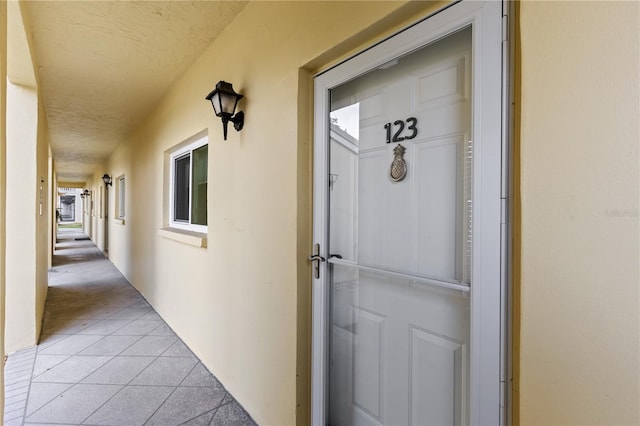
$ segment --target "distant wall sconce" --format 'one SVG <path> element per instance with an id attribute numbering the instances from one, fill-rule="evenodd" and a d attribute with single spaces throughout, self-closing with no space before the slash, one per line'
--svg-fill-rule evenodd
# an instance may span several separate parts
<path id="1" fill-rule="evenodd" d="M 87 189 L 84 189 L 84 190 L 80 195 L 81 198 L 89 197 L 90 193 Z"/>
<path id="2" fill-rule="evenodd" d="M 102 178 L 102 179 L 105 184 L 105 186 L 112 186 L 112 178 L 108 174 L 104 174 Z"/>
<path id="3" fill-rule="evenodd" d="M 216 116 L 222 118 L 224 139 L 227 140 L 227 130 L 228 122 L 230 121 L 234 123 L 234 127 L 238 132 L 243 128 L 244 122 L 244 113 L 240 110 L 236 115 L 235 112 L 238 101 L 243 98 L 243 95 L 236 93 L 233 89 L 232 84 L 224 81 L 219 81 L 216 85 L 215 89 L 209 93 L 206 97 L 212 104 Z"/>

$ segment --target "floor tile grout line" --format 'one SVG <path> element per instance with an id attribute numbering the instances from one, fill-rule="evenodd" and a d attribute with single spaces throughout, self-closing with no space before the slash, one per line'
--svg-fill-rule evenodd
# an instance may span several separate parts
<path id="1" fill-rule="evenodd" d="M 117 392 L 113 396 L 107 400 L 95 410 L 86 418 L 80 423 L 83 425 L 91 425 L 86 423 L 89 418 L 95 414 L 110 401 L 116 397 L 119 394 L 129 387 L 135 386 L 146 387 L 159 387 L 174 388 L 169 394 L 160 404 L 152 414 L 145 420 L 145 424 L 156 412 L 176 390 L 179 386 L 161 385 L 133 385 L 129 384 L 135 379 L 134 377 L 128 384 L 122 385 L 122 388 Z"/>
<path id="2" fill-rule="evenodd" d="M 142 370 L 130 380 L 123 386 L 132 386 L 131 383 L 139 376 L 145 371 L 165 353 L 168 349 L 174 345 L 176 341 L 181 340 L 176 336 L 176 340 L 171 344 L 163 351 L 158 355 L 139 355 L 136 357 L 144 357 L 153 358 L 153 360 Z M 151 334 L 147 334 L 143 335 L 138 339 L 125 348 L 112 358 L 112 360 L 118 357 L 126 357 L 130 355 L 122 355 L 125 351 L 140 341 L 145 337 L 147 337 Z M 151 308 L 152 312 L 156 311 L 152 308 Z M 101 369 L 106 363 L 100 367 Z M 98 370 L 97 368 L 94 372 Z M 109 400 L 113 398 L 112 396 Z M 85 377 L 83 380 L 87 378 Z M 105 405 L 107 401 L 106 400 Z"/>
<path id="3" fill-rule="evenodd" d="M 37 358 L 34 362 L 34 368 L 31 379 L 29 380 L 32 382 L 40 376 L 50 370 L 58 366 L 72 357 L 74 356 L 72 355 L 60 355 L 63 356 L 68 356 L 65 359 L 48 368 L 44 371 L 36 375 L 35 374 L 35 365 L 37 361 Z M 43 355 L 47 356 L 46 354 Z"/>
<path id="4" fill-rule="evenodd" d="M 107 337 L 114 336 L 113 333 L 114 333 L 122 328 L 123 328 L 130 324 L 130 323 L 135 320 L 130 320 L 129 322 L 123 325 L 123 327 L 119 328 L 112 333 L 105 335 L 103 335 L 103 338 L 95 342 L 78 352 L 78 354 L 83 351 L 87 350 L 100 342 L 104 341 Z M 141 339 L 138 339 L 130 345 L 126 347 L 123 351 L 127 349 L 136 342 Z M 119 355 L 122 351 L 121 352 L 115 355 L 115 356 Z"/>
<path id="5" fill-rule="evenodd" d="M 12 372 L 29 366 L 30 362 L 30 359 L 28 359 L 24 360 L 14 361 L 14 365 L 10 366 L 9 371 L 7 372 Z M 6 366 L 4 370 L 7 370 Z"/>
<path id="6" fill-rule="evenodd" d="M 66 383 L 54 383 L 57 384 L 69 384 L 70 386 L 64 390 L 56 394 L 51 398 L 48 400 L 37 409 L 31 413 L 27 413 L 26 408 L 28 407 L 25 407 L 25 411 L 23 419 L 26 423 L 27 418 L 38 412 L 38 411 L 46 406 L 65 392 L 72 388 L 74 384 Z M 54 382 L 36 382 L 39 383 L 46 383 L 50 384 Z"/>
<path id="7" fill-rule="evenodd" d="M 166 352 L 168 348 L 160 354 L 158 355 L 146 355 L 148 356 L 141 355 L 138 357 L 146 357 L 153 358 L 153 360 L 143 369 L 130 380 L 125 386 L 138 386 L 136 385 L 132 385 L 131 383 L 142 374 L 153 364 L 159 359 L 162 358 L 162 353 Z M 168 346 L 172 347 L 175 342 Z M 170 387 L 172 386 L 170 385 L 165 385 Z M 123 357 L 128 355 L 120 355 L 123 356 Z M 158 386 L 163 386 L 161 385 L 155 385 Z M 140 341 L 141 339 L 137 340 Z"/>
<path id="8" fill-rule="evenodd" d="M 78 384 L 79 383 L 74 383 L 69 387 L 65 390 L 61 392 L 41 406 L 36 410 L 32 413 L 29 414 L 29 418 L 35 414 L 39 411 L 46 407 L 48 405 L 61 395 L 69 390 Z M 57 423 L 48 421 L 44 423 L 42 422 L 35 422 L 31 421 L 28 423 L 43 424 L 57 424 L 66 425 L 70 423 Z M 22 422 L 25 423 L 27 420 L 26 414 L 24 418 L 23 416 Z M 84 421 L 84 420 L 79 423 L 75 424 L 81 425 Z M 26 406 L 25 408 L 25 413 L 26 411 Z M 67 384 L 69 383 L 64 383 Z"/>
<path id="9" fill-rule="evenodd" d="M 176 391 L 178 388 L 178 386 L 175 386 L 174 388 L 169 394 L 158 406 L 153 412 L 145 421 L 142 426 L 146 426 L 147 424 L 164 405 L 169 399 Z"/>
<path id="10" fill-rule="evenodd" d="M 13 386 L 19 386 L 24 383 L 28 382 L 31 376 L 27 377 L 23 377 L 19 380 L 16 379 L 16 380 L 10 383 L 6 383 L 8 384 L 6 386 L 10 388 Z"/>
<path id="11" fill-rule="evenodd" d="M 208 424 L 208 426 L 211 426 L 213 423 L 217 415 L 219 410 L 223 407 L 230 404 L 234 401 L 235 401 L 235 397 L 233 401 L 227 401 L 226 403 L 222 403 L 217 407 L 215 408 L 215 412 Z M 231 395 L 227 392 L 225 392 L 225 399 L 227 395 Z M 223 400 L 220 402 L 224 402 L 224 397 Z"/>
<path id="12" fill-rule="evenodd" d="M 205 412 L 195 416 L 189 419 L 184 422 L 181 423 L 177 426 L 182 426 L 196 419 L 197 418 L 202 416 L 206 414 L 217 410 L 220 407 L 217 407 L 210 410 L 205 411 Z M 209 421 L 208 426 L 210 423 L 214 416 L 215 418 L 215 413 L 214 413 L 211 420 Z"/>
<path id="13" fill-rule="evenodd" d="M 191 374 L 195 369 L 201 362 L 196 356 L 196 362 L 192 368 L 189 371 L 183 378 L 178 385 L 178 386 L 182 386 L 182 384 Z"/>
<path id="14" fill-rule="evenodd" d="M 118 385 L 116 386 L 121 386 L 121 388 L 103 403 L 93 411 L 78 424 L 84 425 L 87 420 L 93 415 L 101 408 L 110 401 L 118 394 L 123 391 L 126 387 L 126 385 Z M 106 386 L 104 385 L 110 386 L 114 386 L 112 385 L 103 384 L 100 386 Z"/>
<path id="15" fill-rule="evenodd" d="M 40 384 L 70 385 L 71 386 L 80 385 L 103 386 L 114 386 L 137 387 L 147 387 L 151 388 L 158 387 L 168 387 L 170 388 L 177 387 L 195 389 L 200 389 L 215 388 L 215 386 L 209 386 L 187 385 L 177 385 L 155 384 L 134 384 L 128 383 L 123 385 L 122 383 L 83 383 L 61 382 L 44 382 L 35 382 L 33 383 Z M 229 392 L 229 396 L 235 400 L 231 394 Z M 228 393 L 226 389 L 223 390 Z"/>
<path id="16" fill-rule="evenodd" d="M 29 387 L 29 385 L 27 384 L 23 385 L 25 386 L 21 386 L 16 388 L 10 389 L 8 389 L 6 388 L 10 386 L 5 386 L 5 392 L 14 392 L 19 389 L 21 390 Z"/>
<path id="17" fill-rule="evenodd" d="M 155 356 L 154 360 L 149 363 L 143 370 L 130 380 L 126 386 L 134 386 L 130 384 L 145 371 L 154 363 L 159 359 L 163 357 L 161 356 L 172 347 L 177 341 L 182 341 L 176 334 L 176 340 L 163 351 L 159 355 Z M 176 391 L 180 385 L 178 383 L 169 394 L 157 407 L 144 422 L 143 426 L 147 424 L 149 421 Z M 181 384 L 198 364 L 201 361 L 196 357 L 197 362 L 194 366 L 185 376 L 180 382 Z"/>
<path id="18" fill-rule="evenodd" d="M 108 334 L 91 334 L 75 333 L 67 336 L 103 336 L 103 338 L 97 341 L 82 349 L 78 352 L 73 355 L 77 355 L 81 352 L 84 351 L 98 343 L 102 341 L 107 337 L 112 336 L 119 336 L 114 334 L 113 334 L 137 320 L 126 319 L 122 319 L 128 322 L 121 327 Z M 68 338 L 64 338 L 59 341 L 54 343 L 47 347 L 48 348 L 58 344 L 67 339 Z M 46 355 L 57 355 L 55 354 L 43 354 Z M 125 351 L 128 347 L 124 349 Z M 65 355 L 64 353 L 60 355 Z M 105 320 L 101 320 L 101 322 Z M 144 335 L 141 336 L 144 337 Z"/>
<path id="19" fill-rule="evenodd" d="M 28 393 L 28 389 L 24 389 L 26 390 L 20 392 L 16 394 L 8 395 L 8 393 L 5 393 L 5 404 L 11 404 L 6 402 L 9 401 L 14 398 L 21 398 L 26 397 L 27 393 Z"/>
<path id="20" fill-rule="evenodd" d="M 110 359 L 101 364 L 89 373 L 87 375 L 83 376 L 76 382 L 73 384 L 82 384 L 81 382 L 89 376 L 98 369 L 105 365 L 107 363 L 111 361 L 114 357 L 115 356 L 109 355 L 104 355 L 104 357 L 109 357 Z M 77 355 L 73 355 L 69 358 L 72 358 Z M 40 383 L 44 383 L 42 382 L 37 382 Z"/>
<path id="21" fill-rule="evenodd" d="M 37 356 L 37 351 L 34 351 L 33 354 L 32 365 L 31 376 L 29 379 L 29 381 L 27 393 L 27 398 L 26 398 L 22 414 L 22 423 L 24 423 L 26 415 L 27 408 L 29 400 L 29 396 L 31 392 L 32 380 L 33 373 Z"/>
<path id="22" fill-rule="evenodd" d="M 35 352 L 36 346 L 33 346 L 33 348 L 27 350 L 30 351 L 22 354 L 20 350 L 7 355 L 7 362 L 5 367 L 9 364 L 17 364 L 19 365 L 26 362 L 29 362 L 33 356 Z"/>
<path id="23" fill-rule="evenodd" d="M 141 336 L 141 337 L 137 339 L 124 348 L 119 352 L 112 356 L 115 356 L 113 357 L 121 356 L 123 352 L 130 348 L 132 346 L 136 343 L 140 341 L 144 336 Z M 86 349 L 87 350 L 99 342 L 104 340 L 111 335 L 107 336 L 105 336 L 105 339 L 101 339 L 101 340 L 97 342 L 82 350 L 83 353 Z M 103 355 L 81 355 L 84 356 L 105 356 Z"/>
<path id="24" fill-rule="evenodd" d="M 5 382 L 7 386 L 17 385 L 18 384 L 27 380 L 32 376 L 30 375 L 25 377 L 24 373 L 23 375 L 22 373 L 19 377 L 14 377 L 10 380 L 8 380 Z"/>
<path id="25" fill-rule="evenodd" d="M 42 354 L 45 356 L 65 356 L 69 357 L 76 356 L 88 357 L 109 356 L 115 356 L 138 357 L 150 357 L 173 358 L 199 358 L 194 355 L 164 355 L 164 353 L 161 355 L 149 355 L 127 354 L 123 354 L 120 352 L 117 354 L 82 354 L 79 352 L 73 355 L 69 354 Z M 150 337 L 177 337 L 175 336 L 168 336 L 154 335 Z M 131 345 L 131 346 L 138 342 L 143 339 L 139 339 Z M 121 336 L 124 337 L 139 337 L 131 335 L 132 336 Z M 130 346 L 123 350 L 125 352 Z M 81 350 L 83 351 L 89 348 L 89 347 Z M 143 338 L 147 336 L 139 336 Z"/>

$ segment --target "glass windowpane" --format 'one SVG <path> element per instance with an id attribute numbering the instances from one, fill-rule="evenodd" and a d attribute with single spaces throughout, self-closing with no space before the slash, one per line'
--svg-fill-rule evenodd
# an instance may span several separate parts
<path id="1" fill-rule="evenodd" d="M 189 222 L 189 214 L 190 164 L 190 154 L 186 154 L 183 156 L 175 159 L 174 176 L 174 220 Z"/>
<path id="2" fill-rule="evenodd" d="M 192 196 L 191 219 L 191 224 L 203 225 L 207 225 L 207 181 L 208 159 L 208 144 L 198 148 L 193 151 Z"/>

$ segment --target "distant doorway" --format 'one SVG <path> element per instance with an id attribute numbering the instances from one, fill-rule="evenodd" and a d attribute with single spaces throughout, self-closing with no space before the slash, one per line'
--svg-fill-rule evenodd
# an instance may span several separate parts
<path id="1" fill-rule="evenodd" d="M 60 211 L 60 218 L 62 222 L 75 222 L 75 195 L 65 195 L 60 197 L 61 210 Z"/>

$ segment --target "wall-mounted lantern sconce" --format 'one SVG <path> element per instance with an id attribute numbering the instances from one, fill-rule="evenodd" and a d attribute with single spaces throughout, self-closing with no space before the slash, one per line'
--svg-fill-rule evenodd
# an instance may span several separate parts
<path id="1" fill-rule="evenodd" d="M 224 140 L 227 140 L 227 130 L 228 122 L 230 121 L 234 123 L 234 127 L 238 132 L 243 128 L 244 122 L 244 113 L 241 111 L 235 114 L 236 107 L 239 100 L 243 98 L 243 95 L 236 93 L 233 89 L 232 84 L 224 81 L 219 81 L 216 85 L 215 89 L 208 94 L 206 98 L 207 100 L 211 101 L 216 117 L 222 117 Z"/>
<path id="2" fill-rule="evenodd" d="M 90 193 L 87 189 L 83 189 L 85 190 L 82 192 L 81 191 L 80 197 L 83 198 L 89 197 Z"/>
<path id="3" fill-rule="evenodd" d="M 112 179 L 109 175 L 105 173 L 102 178 L 102 179 L 105 184 L 105 186 L 112 186 Z"/>

